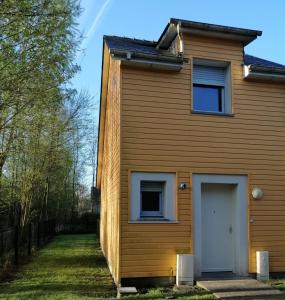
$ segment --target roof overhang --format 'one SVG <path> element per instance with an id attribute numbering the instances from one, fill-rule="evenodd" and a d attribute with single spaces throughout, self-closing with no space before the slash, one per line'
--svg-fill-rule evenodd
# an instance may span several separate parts
<path id="1" fill-rule="evenodd" d="M 180 28 L 180 31 L 195 35 L 217 38 L 239 41 L 245 46 L 247 45 L 258 37 L 262 35 L 262 31 L 253 30 L 234 27 L 224 26 L 205 23 L 176 19 L 172 18 L 164 30 L 158 41 L 157 48 L 163 49 L 167 49 L 175 38 L 178 33 L 177 24 Z"/>
<path id="2" fill-rule="evenodd" d="M 245 79 L 264 80 L 276 82 L 285 82 L 285 70 L 284 68 L 272 67 L 264 67 L 253 65 L 244 65 L 244 77 Z"/>
<path id="3" fill-rule="evenodd" d="M 177 26 L 175 24 L 169 23 L 168 24 L 161 35 L 157 43 L 156 49 L 168 49 L 171 44 L 178 34 Z"/>
<path id="4" fill-rule="evenodd" d="M 136 52 L 117 50 L 113 49 L 109 51 L 113 59 L 118 59 L 122 61 L 122 65 L 134 66 L 139 67 L 157 69 L 162 70 L 175 71 L 179 71 L 183 68 L 183 63 L 187 60 L 181 56 L 177 56 L 164 54 L 154 55 Z"/>

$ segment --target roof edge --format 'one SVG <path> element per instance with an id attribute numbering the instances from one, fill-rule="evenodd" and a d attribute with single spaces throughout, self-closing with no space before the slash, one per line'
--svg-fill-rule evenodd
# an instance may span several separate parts
<path id="1" fill-rule="evenodd" d="M 236 40 L 240 40 L 245 47 L 247 45 L 257 38 L 257 37 L 262 35 L 262 31 L 228 26 L 219 25 L 207 23 L 191 21 L 181 19 L 171 18 L 168 23 L 158 40 L 157 47 L 164 49 L 170 46 L 170 45 L 177 34 L 177 28 L 176 31 L 176 35 L 175 34 L 172 28 L 176 28 L 178 24 L 182 30 L 191 33 L 198 35 L 218 37 L 227 39 Z M 168 40 L 168 43 L 164 42 Z"/>
<path id="2" fill-rule="evenodd" d="M 263 67 L 251 65 L 244 65 L 244 77 L 245 79 L 254 80 L 263 80 L 275 82 L 279 83 L 281 82 L 285 82 L 285 69 L 278 68 L 274 67 Z"/>
<path id="3" fill-rule="evenodd" d="M 104 41 L 109 38 L 113 38 L 122 40 L 123 39 L 128 41 L 135 42 L 138 44 L 144 45 L 147 46 L 151 46 L 155 47 L 157 44 L 157 42 L 155 41 L 146 40 L 142 39 L 133 38 L 124 36 L 108 35 L 103 35 L 103 39 Z"/>
<path id="4" fill-rule="evenodd" d="M 96 186 L 99 190 L 100 189 L 101 183 L 102 161 L 103 150 L 104 144 L 104 136 L 105 124 L 106 104 L 107 96 L 106 91 L 107 93 L 107 89 L 106 85 L 109 83 L 104 79 L 110 75 L 105 72 L 109 73 L 110 56 L 106 57 L 105 56 L 105 48 L 106 50 L 105 40 L 103 40 L 102 50 L 102 54 L 101 77 L 100 97 L 99 114 L 99 122 L 97 140 L 97 157 L 96 180 Z M 106 64 L 104 67 L 105 62 L 105 58 L 107 60 Z"/>
<path id="5" fill-rule="evenodd" d="M 138 58 L 149 59 L 158 61 L 167 62 L 172 63 L 170 62 L 177 63 L 181 63 L 186 62 L 189 60 L 181 56 L 171 55 L 167 54 L 169 53 L 164 53 L 157 55 L 148 54 L 139 52 L 134 52 L 126 50 L 120 50 L 112 49 L 111 51 L 110 49 L 110 54 L 114 57 L 130 60 Z"/>
<path id="6" fill-rule="evenodd" d="M 234 33 L 238 35 L 242 35 L 253 36 L 257 37 L 262 35 L 262 31 L 243 28 L 237 27 L 228 26 L 212 24 L 211 23 L 207 23 L 192 21 L 185 20 L 181 19 L 171 18 L 169 22 L 176 25 L 179 24 L 183 27 L 188 28 L 203 29 L 201 30 L 217 31 L 227 33 Z"/>
<path id="7" fill-rule="evenodd" d="M 114 49 L 109 52 L 113 59 L 121 60 L 125 65 L 144 67 L 163 70 L 173 71 L 177 71 L 181 70 L 184 62 L 189 61 L 181 56 L 165 55 L 162 54 L 158 56 L 156 55 L 147 54 L 136 52 L 118 50 L 114 50 Z"/>
<path id="8" fill-rule="evenodd" d="M 253 65 L 248 65 L 249 69 L 253 72 L 262 72 L 270 74 L 276 74 L 285 75 L 285 68 L 279 67 L 270 67 L 260 66 L 252 64 Z"/>

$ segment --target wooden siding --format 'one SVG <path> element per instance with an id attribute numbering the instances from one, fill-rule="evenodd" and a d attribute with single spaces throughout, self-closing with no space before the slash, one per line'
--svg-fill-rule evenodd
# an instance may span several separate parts
<path id="1" fill-rule="evenodd" d="M 191 177 L 193 173 L 241 174 L 248 175 L 249 191 L 255 186 L 260 186 L 266 193 L 261 201 L 248 200 L 249 224 L 249 272 L 255 272 L 255 250 L 270 250 L 270 271 L 285 271 L 285 162 L 284 158 L 285 142 L 285 85 L 262 82 L 250 82 L 243 80 L 243 49 L 240 43 L 236 42 L 185 35 L 185 54 L 190 60 L 179 73 L 138 69 L 127 67 L 122 68 L 122 124 L 121 183 L 121 277 L 171 276 L 176 270 L 176 252 L 180 249 L 192 249 Z M 191 187 L 183 191 L 177 191 L 178 211 L 178 224 L 129 224 L 129 191 L 128 186 L 130 170 L 170 171 L 177 172 L 178 182 L 186 182 Z M 191 113 L 191 66 L 193 57 L 230 61 L 232 77 L 232 95 L 233 117 L 196 114 Z"/>
<path id="2" fill-rule="evenodd" d="M 120 281 L 119 260 L 120 253 L 119 250 L 120 246 L 119 241 L 119 230 L 120 226 L 119 219 L 120 191 L 120 62 L 110 59 L 109 79 L 108 86 L 106 109 L 104 138 L 102 171 L 101 178 L 101 197 L 100 240 L 102 249 L 107 260 L 110 269 L 116 283 Z"/>

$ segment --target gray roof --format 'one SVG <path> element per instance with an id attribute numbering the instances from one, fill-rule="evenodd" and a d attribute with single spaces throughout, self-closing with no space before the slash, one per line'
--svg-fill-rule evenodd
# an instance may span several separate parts
<path id="1" fill-rule="evenodd" d="M 256 57 L 251 55 L 245 54 L 244 59 L 244 63 L 247 65 L 253 65 L 268 68 L 285 68 L 285 66 L 281 64 L 277 63 L 267 60 Z"/>
<path id="2" fill-rule="evenodd" d="M 104 40 L 105 40 L 110 50 L 128 51 L 133 52 L 138 52 L 146 54 L 155 55 L 159 53 L 155 48 L 157 43 L 155 42 L 143 40 L 129 38 L 125 37 L 111 36 L 104 36 Z"/>
<path id="3" fill-rule="evenodd" d="M 135 53 L 158 56 L 165 53 L 165 51 L 156 48 L 158 42 L 129 38 L 125 37 L 111 36 L 104 36 L 104 40 L 105 40 L 110 50 L 116 50 Z M 247 65 L 252 65 L 260 67 L 269 68 L 278 68 L 285 69 L 285 66 L 271 61 L 259 58 L 251 55 L 245 54 L 244 59 L 244 63 Z M 167 55 L 171 56 L 170 53 Z"/>

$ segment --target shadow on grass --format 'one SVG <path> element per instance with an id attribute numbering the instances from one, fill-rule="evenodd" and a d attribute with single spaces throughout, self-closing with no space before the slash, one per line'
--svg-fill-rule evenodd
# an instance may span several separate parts
<path id="1" fill-rule="evenodd" d="M 102 255 L 90 254 L 82 254 L 84 255 L 64 256 L 59 256 L 61 257 L 53 256 L 44 256 L 44 260 L 40 259 L 41 263 L 41 268 L 49 268 L 53 266 L 55 268 L 59 268 L 69 266 L 70 268 L 74 268 L 78 267 L 83 268 L 89 268 L 96 267 L 100 268 L 105 267 L 107 268 L 107 264 L 105 259 Z"/>
<path id="2" fill-rule="evenodd" d="M 0 299 L 4 299 L 1 297 L 7 297 L 19 295 L 26 297 L 29 295 L 35 296 L 35 294 L 43 295 L 50 294 L 48 295 L 57 294 L 74 294 L 79 296 L 92 297 L 114 297 L 116 293 L 112 286 L 105 286 L 98 282 L 94 281 L 87 284 L 78 283 L 74 284 L 70 283 L 47 283 L 45 284 L 41 283 L 40 285 L 24 284 L 9 287 L 3 290 L 0 295 Z M 24 299 L 29 299 L 28 297 Z"/>

